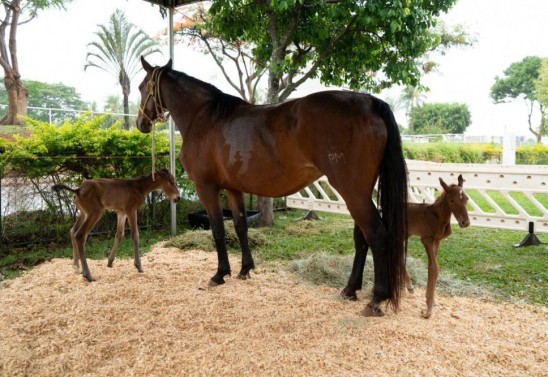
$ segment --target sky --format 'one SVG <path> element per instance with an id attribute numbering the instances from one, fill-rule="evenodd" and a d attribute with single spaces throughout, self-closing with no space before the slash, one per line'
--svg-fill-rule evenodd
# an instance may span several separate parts
<path id="1" fill-rule="evenodd" d="M 444 56 L 434 56 L 439 65 L 437 71 L 424 76 L 423 83 L 431 89 L 424 100 L 428 103 L 453 102 L 467 104 L 472 114 L 472 123 L 465 133 L 469 135 L 501 136 L 506 133 L 532 136 L 528 129 L 525 101 L 495 105 L 488 95 L 496 76 L 502 76 L 504 71 L 511 63 L 520 61 L 529 55 L 548 57 L 548 0 L 459 0 L 455 6 L 441 18 L 448 24 L 461 24 L 477 41 L 473 47 L 452 49 Z M 108 95 L 121 95 L 117 79 L 96 68 L 84 69 L 88 43 L 94 41 L 98 24 L 107 24 L 110 16 L 118 8 L 126 13 L 127 19 L 153 37 L 167 29 L 167 19 L 163 19 L 156 7 L 143 0 L 76 0 L 66 5 L 66 10 L 48 9 L 39 14 L 38 18 L 18 28 L 18 53 L 22 79 L 53 83 L 60 83 L 75 87 L 85 101 L 95 101 L 100 109 Z M 175 49 L 174 68 L 210 83 L 231 94 L 236 94 L 228 85 L 217 67 L 211 62 L 211 58 L 184 45 L 177 45 Z M 163 65 L 169 58 L 168 45 L 162 47 L 164 54 L 151 55 L 148 59 L 153 65 Z M 299 89 L 293 97 L 301 96 L 312 92 L 326 89 L 315 81 Z M 143 75 L 138 74 L 133 82 L 130 100 L 139 101 L 137 87 Z M 380 93 L 379 98 L 384 95 L 397 96 L 399 91 L 394 89 L 388 93 Z M 400 112 L 395 115 L 400 123 L 405 123 L 404 115 Z"/>

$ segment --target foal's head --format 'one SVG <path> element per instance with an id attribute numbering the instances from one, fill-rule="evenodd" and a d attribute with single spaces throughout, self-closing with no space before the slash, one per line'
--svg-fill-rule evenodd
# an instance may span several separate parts
<path id="1" fill-rule="evenodd" d="M 445 196 L 445 200 L 449 207 L 452 213 L 457 220 L 458 224 L 461 228 L 469 227 L 470 223 L 467 207 L 468 197 L 464 191 L 463 186 L 464 179 L 463 179 L 462 175 L 458 175 L 458 185 L 452 184 L 449 186 L 444 182 L 442 178 L 439 178 L 441 186 L 443 187 Z"/>
<path id="2" fill-rule="evenodd" d="M 139 86 L 139 90 L 141 95 L 141 100 L 138 115 L 136 122 L 137 128 L 144 133 L 149 133 L 155 121 L 166 121 L 165 113 L 168 111 L 164 107 L 162 102 L 160 88 L 160 81 L 164 70 L 173 68 L 171 59 L 164 67 L 152 67 L 141 55 L 141 62 L 143 67 L 146 72 L 146 76 Z"/>
<path id="3" fill-rule="evenodd" d="M 180 194 L 175 179 L 172 174 L 168 170 L 164 168 L 165 169 L 158 170 L 154 176 L 154 180 L 160 182 L 160 188 L 168 198 L 170 200 L 177 203 L 180 199 Z"/>

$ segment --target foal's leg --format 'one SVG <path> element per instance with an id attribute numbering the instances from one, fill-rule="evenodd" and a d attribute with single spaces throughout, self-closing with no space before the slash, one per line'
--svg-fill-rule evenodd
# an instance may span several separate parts
<path id="1" fill-rule="evenodd" d="M 405 283 L 407 289 L 410 294 L 413 294 L 414 292 L 414 287 L 412 283 L 409 275 L 407 271 L 406 264 L 403 268 L 402 273 L 403 271 L 403 276 Z"/>
<path id="2" fill-rule="evenodd" d="M 125 213 L 117 213 L 117 229 L 115 237 L 115 241 L 113 247 L 109 256 L 107 266 L 112 267 L 115 258 L 121 242 L 123 238 L 125 229 L 126 217 Z"/>
<path id="3" fill-rule="evenodd" d="M 72 243 L 73 253 L 73 267 L 78 273 L 79 271 L 80 264 L 79 261 L 78 247 L 75 238 L 75 234 L 77 230 L 81 227 L 85 219 L 85 214 L 81 211 L 80 210 L 80 214 L 77 219 L 70 231 L 71 245 Z"/>
<path id="4" fill-rule="evenodd" d="M 218 257 L 218 269 L 216 273 L 210 280 L 210 286 L 216 286 L 225 283 L 224 276 L 231 275 L 231 270 L 226 247 L 224 223 L 219 193 L 220 193 L 219 188 L 203 185 L 197 185 L 196 190 L 203 205 L 205 206 L 209 219 Z"/>
<path id="5" fill-rule="evenodd" d="M 88 214 L 80 227 L 74 232 L 74 237 L 78 252 L 82 268 L 82 274 L 90 283 L 94 280 L 91 274 L 87 263 L 85 251 L 85 243 L 89 234 L 94 227 L 98 220 L 101 218 L 103 211 L 100 212 Z"/>
<path id="6" fill-rule="evenodd" d="M 248 241 L 248 226 L 243 193 L 238 191 L 229 191 L 227 190 L 230 207 L 233 215 L 234 225 L 239 241 L 242 254 L 242 268 L 237 278 L 244 279 L 250 278 L 250 270 L 255 268 Z"/>
<path id="7" fill-rule="evenodd" d="M 347 285 L 341 293 L 343 297 L 354 301 L 357 300 L 356 290 L 361 290 L 363 281 L 363 273 L 367 255 L 368 245 L 362 232 L 358 225 L 355 222 L 353 235 L 354 237 L 355 255 L 351 274 L 348 281 Z"/>
<path id="8" fill-rule="evenodd" d="M 437 253 L 439 246 L 440 240 L 436 240 L 431 238 L 424 238 L 420 238 L 426 250 L 428 257 L 428 278 L 426 292 L 426 299 L 427 309 L 422 311 L 423 318 L 430 318 L 433 312 L 435 288 L 439 274 L 439 270 L 437 262 Z"/>
<path id="9" fill-rule="evenodd" d="M 137 221 L 137 210 L 133 211 L 128 211 L 127 215 L 131 236 L 133 244 L 134 256 L 134 264 L 138 271 L 142 273 L 143 271 L 140 258 L 139 251 L 139 231 Z"/>

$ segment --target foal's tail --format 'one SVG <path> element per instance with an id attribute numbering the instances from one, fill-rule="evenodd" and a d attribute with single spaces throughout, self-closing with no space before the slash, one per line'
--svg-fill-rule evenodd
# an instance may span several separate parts
<path id="1" fill-rule="evenodd" d="M 77 195 L 78 195 L 78 189 L 74 189 L 70 187 L 63 184 L 55 184 L 57 185 L 53 185 L 51 188 L 53 191 L 58 192 L 62 190 L 67 190 Z"/>
<path id="2" fill-rule="evenodd" d="M 407 249 L 407 239 L 406 235 L 407 219 L 406 207 L 408 191 L 408 181 L 406 163 L 403 155 L 402 144 L 399 130 L 393 113 L 388 104 L 377 98 L 375 102 L 376 111 L 382 118 L 387 127 L 388 137 L 380 167 L 379 182 L 378 188 L 383 221 L 388 231 L 388 270 L 391 295 L 390 303 L 396 310 L 399 306 L 400 296 Z"/>

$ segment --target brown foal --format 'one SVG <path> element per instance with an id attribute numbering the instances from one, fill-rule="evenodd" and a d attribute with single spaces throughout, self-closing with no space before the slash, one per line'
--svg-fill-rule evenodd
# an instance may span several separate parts
<path id="1" fill-rule="evenodd" d="M 52 186 L 53 191 L 68 190 L 75 194 L 75 203 L 80 213 L 70 232 L 73 249 L 73 266 L 78 270 L 80 260 L 82 267 L 82 274 L 89 282 L 93 281 L 85 256 L 85 243 L 88 236 L 106 209 L 113 210 L 117 213 L 117 230 L 115 238 L 115 242 L 108 259 L 108 267 L 112 267 L 113 262 L 124 234 L 126 219 L 128 219 L 134 250 L 134 264 L 139 272 L 143 272 L 138 249 L 139 239 L 139 233 L 137 223 L 137 210 L 144 203 L 146 195 L 155 189 L 161 189 L 170 200 L 176 202 L 181 198 L 173 175 L 166 169 L 158 170 L 154 175 L 138 177 L 133 179 L 109 179 L 103 178 L 86 180 L 76 190 L 62 184 Z"/>
<path id="2" fill-rule="evenodd" d="M 415 203 L 408 203 L 407 210 L 407 237 L 414 235 L 420 237 L 428 257 L 428 278 L 426 292 L 426 297 L 427 309 L 422 311 L 423 318 L 430 318 L 433 310 L 435 288 L 439 274 L 439 270 L 437 262 L 437 254 L 439 250 L 440 241 L 446 238 L 452 233 L 450 221 L 452 213 L 454 215 L 458 224 L 462 228 L 468 227 L 470 222 L 466 206 L 469 199 L 463 189 L 464 178 L 460 174 L 458 177 L 458 185 L 453 184 L 449 186 L 444 182 L 442 178 L 439 179 L 443 191 L 433 204 Z M 414 289 L 406 269 L 404 268 L 404 278 L 408 292 L 413 293 Z"/>

